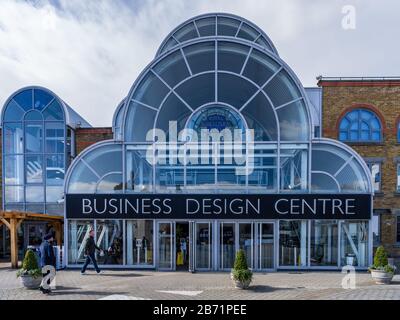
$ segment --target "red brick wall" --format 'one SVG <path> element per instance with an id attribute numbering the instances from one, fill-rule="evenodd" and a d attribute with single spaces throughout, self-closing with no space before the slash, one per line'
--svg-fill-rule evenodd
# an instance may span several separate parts
<path id="1" fill-rule="evenodd" d="M 400 245 L 396 243 L 396 214 L 400 207 L 400 194 L 396 191 L 397 183 L 397 165 L 395 158 L 400 156 L 400 145 L 397 139 L 397 127 L 400 114 L 400 82 L 346 82 L 326 82 L 322 81 L 319 85 L 323 87 L 323 109 L 322 120 L 323 136 L 329 138 L 338 139 L 338 127 L 342 116 L 353 108 L 362 107 L 366 108 L 376 113 L 382 122 L 383 130 L 383 141 L 380 143 L 347 143 L 364 158 L 384 158 L 382 165 L 381 189 L 382 194 L 376 195 L 374 199 L 374 209 L 389 209 L 387 214 L 381 215 L 381 242 L 390 252 L 394 256 L 400 257 Z"/>
<path id="2" fill-rule="evenodd" d="M 77 155 L 90 146 L 98 142 L 112 139 L 113 135 L 112 128 L 106 127 L 102 128 L 82 128 L 76 129 L 75 133 L 76 141 L 76 153 Z"/>

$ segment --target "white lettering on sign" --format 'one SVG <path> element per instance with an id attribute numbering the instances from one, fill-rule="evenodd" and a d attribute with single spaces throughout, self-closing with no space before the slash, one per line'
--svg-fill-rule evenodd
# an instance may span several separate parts
<path id="1" fill-rule="evenodd" d="M 106 216 L 124 219 L 126 217 L 149 218 L 155 216 L 168 215 L 183 219 L 185 215 L 197 218 L 206 217 L 218 217 L 222 219 L 234 217 L 242 218 L 256 216 L 263 218 L 272 218 L 276 215 L 296 219 L 323 218 L 330 219 L 351 216 L 356 216 L 368 211 L 369 205 L 366 201 L 361 202 L 356 196 L 350 197 L 343 197 L 339 196 L 331 198 L 327 195 L 318 196 L 312 195 L 281 196 L 274 196 L 257 196 L 251 195 L 247 197 L 239 195 L 220 196 L 208 195 L 203 197 L 199 195 L 189 195 L 185 197 L 163 196 L 150 196 L 104 197 L 96 197 L 84 196 L 79 199 L 79 207 L 76 211 L 83 216 Z M 73 208 L 67 206 L 67 212 Z"/>
<path id="2" fill-rule="evenodd" d="M 310 214 L 315 215 L 319 214 L 324 215 L 330 215 L 334 216 L 341 215 L 355 215 L 355 199 L 348 199 L 344 200 L 338 199 L 312 199 L 312 200 L 292 198 L 291 200 L 283 198 L 276 201 L 274 206 L 275 212 L 281 215 L 308 215 Z"/>

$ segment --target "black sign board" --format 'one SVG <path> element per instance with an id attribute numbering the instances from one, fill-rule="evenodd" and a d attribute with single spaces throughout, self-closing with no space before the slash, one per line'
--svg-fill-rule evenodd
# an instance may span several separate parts
<path id="1" fill-rule="evenodd" d="M 69 194 L 66 198 L 66 219 L 183 219 L 187 220 L 208 219 L 238 220 L 279 219 L 289 220 L 302 219 L 329 219 L 352 220 L 371 219 L 371 195 L 359 194 L 334 195 L 324 194 L 297 194 L 289 195 L 285 194 L 247 195 L 198 194 L 194 195 L 190 194 L 143 194 L 97 195 Z"/>

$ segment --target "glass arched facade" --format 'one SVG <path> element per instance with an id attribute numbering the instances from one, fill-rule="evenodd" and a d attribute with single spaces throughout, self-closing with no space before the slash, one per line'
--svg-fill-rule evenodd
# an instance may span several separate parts
<path id="1" fill-rule="evenodd" d="M 18 92 L 10 98 L 3 111 L 3 155 L 4 179 L 3 183 L 4 193 L 4 210 L 28 211 L 40 213 L 62 213 L 62 207 L 58 202 L 63 196 L 63 189 L 64 177 L 67 166 L 67 159 L 66 155 L 69 151 L 70 143 L 67 132 L 65 111 L 60 101 L 50 92 L 41 88 L 27 88 Z"/>
<path id="2" fill-rule="evenodd" d="M 66 217 L 68 221 L 68 261 L 72 264 L 82 263 L 82 244 L 89 225 L 109 235 L 124 223 L 122 238 L 125 243 L 121 264 L 132 267 L 145 267 L 177 270 L 176 255 L 181 250 L 180 241 L 194 244 L 188 256 L 189 268 L 200 270 L 223 270 L 231 268 L 236 250 L 242 247 L 246 252 L 248 261 L 254 270 L 286 268 L 339 267 L 354 255 L 354 266 L 366 267 L 371 256 L 368 230 L 371 208 L 358 209 L 353 203 L 357 198 L 370 197 L 373 192 L 368 167 L 354 151 L 338 141 L 314 138 L 309 99 L 296 75 L 278 55 L 269 38 L 258 28 L 244 19 L 226 14 L 209 14 L 191 19 L 173 30 L 161 46 L 155 58 L 136 80 L 126 98 L 119 106 L 114 116 L 114 140 L 103 142 L 89 148 L 75 159 L 67 174 L 65 188 L 67 200 Z M 258 211 L 254 198 L 266 205 L 276 202 L 272 208 Z M 330 209 L 339 215 L 329 218 L 324 216 L 329 205 L 325 201 L 331 201 Z M 360 214 L 359 219 L 345 215 L 354 209 Z M 253 219 L 249 218 L 252 209 L 258 213 Z M 298 210 L 310 212 L 306 219 Z M 290 220 L 286 214 L 293 214 Z"/>
<path id="3" fill-rule="evenodd" d="M 382 126 L 380 121 L 376 114 L 368 109 L 356 109 L 349 112 L 342 118 L 339 127 L 339 140 L 347 142 L 378 142 L 382 141 Z"/>
<path id="4" fill-rule="evenodd" d="M 44 87 L 27 87 L 16 92 L 6 101 L 2 113 L 2 123 L 3 133 L 2 137 L 3 173 L 3 209 L 7 211 L 24 211 L 36 213 L 63 215 L 64 182 L 65 174 L 74 152 L 72 147 L 74 136 L 74 128 L 76 124 L 86 127 L 90 125 L 52 92 Z"/>

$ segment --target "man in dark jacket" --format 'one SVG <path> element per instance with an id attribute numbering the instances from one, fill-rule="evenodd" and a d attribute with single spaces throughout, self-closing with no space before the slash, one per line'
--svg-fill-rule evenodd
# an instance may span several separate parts
<path id="1" fill-rule="evenodd" d="M 56 269 L 56 258 L 54 253 L 53 244 L 54 237 L 53 234 L 47 234 L 44 238 L 44 239 L 40 247 L 40 259 L 41 269 L 45 266 L 51 265 L 52 266 Z M 52 291 L 49 289 L 45 289 L 41 286 L 40 289 L 44 294 L 49 293 Z M 44 277 L 48 274 L 43 274 L 43 278 Z"/>
<path id="2" fill-rule="evenodd" d="M 103 250 L 98 247 L 95 242 L 94 237 L 94 230 L 91 230 L 88 238 L 85 245 L 85 252 L 86 260 L 82 268 L 81 273 L 81 274 L 85 274 L 86 269 L 88 265 L 92 262 L 97 273 L 97 274 L 101 273 L 101 271 L 98 266 L 97 263 L 95 255 L 95 250 L 97 250 L 101 252 L 103 252 Z"/>

